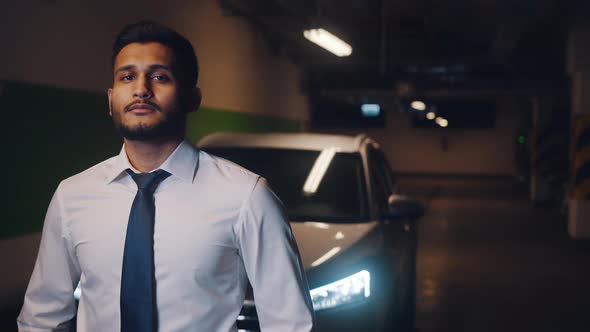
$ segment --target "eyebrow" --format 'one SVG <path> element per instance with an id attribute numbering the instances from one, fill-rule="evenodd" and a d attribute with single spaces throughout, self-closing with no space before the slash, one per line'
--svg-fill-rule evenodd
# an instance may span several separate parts
<path id="1" fill-rule="evenodd" d="M 153 64 L 148 67 L 150 70 L 161 69 L 172 71 L 172 68 L 168 66 L 160 64 Z M 126 71 L 134 69 L 138 66 L 135 65 L 128 65 L 118 68 L 115 72 L 115 74 L 124 71 Z"/>

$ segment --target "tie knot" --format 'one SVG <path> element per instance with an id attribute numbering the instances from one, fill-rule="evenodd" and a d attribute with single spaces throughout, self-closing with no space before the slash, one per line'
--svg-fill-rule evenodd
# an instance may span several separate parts
<path id="1" fill-rule="evenodd" d="M 147 190 L 151 192 L 154 192 L 158 185 L 166 178 L 171 175 L 171 174 L 163 170 L 158 170 L 151 173 L 135 173 L 129 169 L 127 171 L 131 176 L 136 183 L 139 190 Z"/>

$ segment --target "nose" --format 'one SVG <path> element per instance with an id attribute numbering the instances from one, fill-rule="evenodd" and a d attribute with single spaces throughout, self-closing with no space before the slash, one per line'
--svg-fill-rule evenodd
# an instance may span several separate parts
<path id="1" fill-rule="evenodd" d="M 146 75 L 139 75 L 135 82 L 136 83 L 134 91 L 134 97 L 142 99 L 148 99 L 152 97 L 152 92 L 150 84 L 150 82 L 146 77 Z"/>

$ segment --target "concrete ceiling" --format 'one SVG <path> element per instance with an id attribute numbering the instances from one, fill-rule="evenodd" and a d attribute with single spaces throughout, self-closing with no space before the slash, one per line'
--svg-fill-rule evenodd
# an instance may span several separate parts
<path id="1" fill-rule="evenodd" d="M 374 92 L 397 95 L 426 94 L 435 91 L 496 91 L 519 92 L 540 89 L 552 89 L 563 84 L 567 30 L 572 15 L 576 9 L 575 1 L 551 0 L 419 0 L 410 1 L 394 0 L 221 0 L 222 7 L 230 14 L 245 17 L 263 32 L 275 53 L 285 55 L 305 68 L 306 87 L 313 91 L 323 90 L 332 93 L 340 91 Z M 303 39 L 302 30 L 312 27 L 323 27 L 350 43 L 354 49 L 351 57 L 339 58 Z"/>

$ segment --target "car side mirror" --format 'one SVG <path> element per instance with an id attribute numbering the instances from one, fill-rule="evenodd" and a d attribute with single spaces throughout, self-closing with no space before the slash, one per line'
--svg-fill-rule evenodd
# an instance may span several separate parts
<path id="1" fill-rule="evenodd" d="M 388 198 L 388 211 L 383 215 L 387 219 L 410 219 L 414 220 L 419 218 L 423 216 L 425 211 L 424 205 L 420 202 L 403 195 L 393 194 Z"/>

